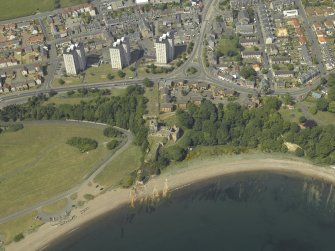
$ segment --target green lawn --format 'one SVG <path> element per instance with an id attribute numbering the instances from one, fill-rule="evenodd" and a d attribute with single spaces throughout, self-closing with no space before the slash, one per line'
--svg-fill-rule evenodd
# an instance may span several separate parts
<path id="1" fill-rule="evenodd" d="M 24 16 L 32 15 L 37 12 L 41 12 L 53 10 L 54 6 L 55 0 L 38 0 L 40 1 L 32 0 L 1 0 L 1 5 L 0 20 L 4 20 Z M 87 2 L 87 0 L 60 0 L 61 7 L 65 7 L 69 6 L 76 5 Z"/>
<path id="2" fill-rule="evenodd" d="M 107 167 L 96 177 L 95 182 L 105 186 L 115 186 L 119 185 L 122 179 L 127 175 L 138 169 L 140 167 L 142 154 L 141 150 L 139 146 L 132 145 L 110 162 Z"/>
<path id="3" fill-rule="evenodd" d="M 0 216 L 4 216 L 37 203 L 61 192 L 68 190 L 78 183 L 84 178 L 86 174 L 110 153 L 106 148 L 104 143 L 110 140 L 103 135 L 102 129 L 88 125 L 79 125 L 56 122 L 54 123 L 47 123 L 25 124 L 24 129 L 16 132 L 9 132 L 0 134 L 0 153 L 1 157 L 0 168 L 0 202 Z M 87 153 L 80 153 L 79 150 L 66 144 L 67 139 L 74 136 L 93 138 L 99 142 L 98 148 Z"/>

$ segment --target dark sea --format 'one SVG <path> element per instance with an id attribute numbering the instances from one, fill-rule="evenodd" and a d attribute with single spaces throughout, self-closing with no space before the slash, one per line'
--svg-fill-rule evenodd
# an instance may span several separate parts
<path id="1" fill-rule="evenodd" d="M 189 186 L 170 193 L 166 198 L 154 201 L 148 201 L 132 208 L 127 205 L 109 213 L 83 226 L 79 229 L 52 243 L 46 250 L 51 251 L 115 251 L 129 250 L 146 251 L 205 251 L 209 250 L 226 251 L 335 251 L 335 192 L 332 184 L 311 178 L 296 175 L 265 172 L 255 172 L 254 173 L 227 175 Z"/>

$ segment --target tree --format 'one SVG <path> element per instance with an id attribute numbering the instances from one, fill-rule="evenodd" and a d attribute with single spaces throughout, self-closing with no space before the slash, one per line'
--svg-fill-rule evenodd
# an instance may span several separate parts
<path id="1" fill-rule="evenodd" d="M 288 70 L 293 71 L 294 69 L 294 65 L 292 64 L 287 64 L 287 66 Z"/>
<path id="2" fill-rule="evenodd" d="M 331 101 L 329 104 L 328 111 L 331 112 L 335 113 L 335 101 Z"/>
<path id="3" fill-rule="evenodd" d="M 262 70 L 262 74 L 268 74 L 268 69 L 264 68 Z"/>
<path id="4" fill-rule="evenodd" d="M 57 91 L 53 90 L 52 89 L 49 93 L 49 97 L 53 97 L 53 96 L 57 95 Z"/>
<path id="5" fill-rule="evenodd" d="M 121 70 L 119 70 L 117 73 L 120 78 L 123 78 L 127 75 Z"/>
<path id="6" fill-rule="evenodd" d="M 191 128 L 193 126 L 194 122 L 194 120 L 191 115 L 187 112 L 181 110 L 177 110 L 176 114 L 177 118 L 177 123 L 176 123 L 178 127 L 185 128 Z"/>
<path id="7" fill-rule="evenodd" d="M 327 111 L 328 107 L 328 102 L 325 98 L 321 98 L 317 100 L 316 106 L 318 110 L 323 111 Z"/>
<path id="8" fill-rule="evenodd" d="M 107 76 L 108 81 L 109 80 L 113 80 L 114 78 L 114 77 L 110 72 Z"/>
<path id="9" fill-rule="evenodd" d="M 58 82 L 60 85 L 64 85 L 65 83 L 66 82 L 62 79 L 59 79 Z"/>
<path id="10" fill-rule="evenodd" d="M 257 74 L 257 72 L 250 66 L 246 66 L 242 68 L 240 72 L 241 76 L 245 79 L 251 80 L 255 80 L 255 78 Z"/>
<path id="11" fill-rule="evenodd" d="M 306 117 L 302 116 L 299 118 L 299 122 L 302 124 L 303 124 L 307 121 Z"/>
<path id="12" fill-rule="evenodd" d="M 323 77 L 321 77 L 320 81 L 321 85 L 326 85 L 327 83 L 327 79 Z"/>
<path id="13" fill-rule="evenodd" d="M 147 87 L 153 87 L 154 83 L 155 82 L 152 82 L 149 78 L 145 78 L 143 81 L 144 86 Z"/>
<path id="14" fill-rule="evenodd" d="M 133 66 L 132 65 L 129 69 L 133 72 L 135 72 L 136 68 Z"/>

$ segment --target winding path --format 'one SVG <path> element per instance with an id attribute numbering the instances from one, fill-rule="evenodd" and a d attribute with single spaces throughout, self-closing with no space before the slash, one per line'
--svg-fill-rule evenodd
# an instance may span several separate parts
<path id="1" fill-rule="evenodd" d="M 37 210 L 38 208 L 46 206 L 71 195 L 78 192 L 85 187 L 91 182 L 92 182 L 97 175 L 102 172 L 107 165 L 117 156 L 127 149 L 133 141 L 133 136 L 131 132 L 122 128 L 117 127 L 113 127 L 122 132 L 126 136 L 122 142 L 118 150 L 109 156 L 100 163 L 89 173 L 86 176 L 81 183 L 69 190 L 54 196 L 46 200 L 34 205 L 4 217 L 0 219 L 0 225 L 7 222 L 13 220 L 18 217 L 33 211 Z M 66 124 L 67 123 L 79 123 L 96 125 L 103 126 L 109 126 L 108 124 L 98 123 L 87 121 L 67 120 Z"/>

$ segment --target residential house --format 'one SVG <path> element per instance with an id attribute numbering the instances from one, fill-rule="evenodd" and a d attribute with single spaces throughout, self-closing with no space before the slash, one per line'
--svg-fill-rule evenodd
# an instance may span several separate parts
<path id="1" fill-rule="evenodd" d="M 175 105 L 171 103 L 162 103 L 160 106 L 161 113 L 162 112 L 170 112 L 174 111 Z"/>
<path id="2" fill-rule="evenodd" d="M 273 75 L 274 77 L 283 78 L 293 77 L 294 75 L 294 71 L 284 70 L 276 70 L 278 71 L 273 71 Z"/>

